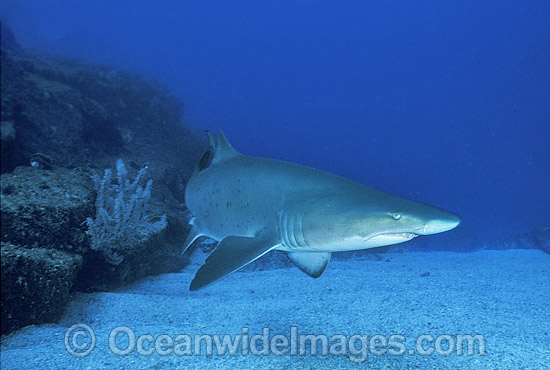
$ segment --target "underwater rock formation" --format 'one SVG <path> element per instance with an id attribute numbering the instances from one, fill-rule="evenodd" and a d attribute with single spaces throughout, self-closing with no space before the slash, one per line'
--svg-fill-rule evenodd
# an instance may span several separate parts
<path id="1" fill-rule="evenodd" d="M 60 317 L 66 304 L 70 297 L 70 290 L 78 269 L 83 259 L 80 255 L 65 252 L 53 249 L 41 248 L 22 248 L 9 243 L 1 243 L 1 330 L 3 334 L 27 325 L 55 321 Z"/>
<path id="2" fill-rule="evenodd" d="M 190 129 L 182 123 L 182 104 L 159 86 L 138 76 L 110 67 L 84 64 L 57 57 L 20 51 L 3 50 L 1 57 L 2 108 L 3 136 L 1 173 L 11 171 L 18 166 L 28 166 L 35 153 L 41 153 L 51 159 L 51 165 L 68 168 L 92 168 L 105 169 L 121 157 L 138 169 L 145 162 L 154 163 L 150 171 L 154 178 L 168 169 L 188 177 L 195 164 L 184 159 L 197 157 L 207 144 L 193 135 Z"/>
<path id="3" fill-rule="evenodd" d="M 537 248 L 549 254 L 550 254 L 550 226 L 539 226 L 532 231 L 532 235 L 534 244 Z"/>
<path id="4" fill-rule="evenodd" d="M 532 231 L 510 236 L 500 241 L 492 243 L 486 246 L 485 249 L 496 250 L 519 249 L 539 249 L 550 254 L 550 226 L 540 226 L 533 229 Z"/>
<path id="5" fill-rule="evenodd" d="M 58 168 L 51 171 L 28 167 L 18 167 L 15 171 L 1 175 L 1 190 L 2 199 L 1 208 L 1 219 L 2 241 L 25 247 L 29 249 L 37 247 L 57 249 L 72 253 L 83 254 L 89 247 L 89 239 L 86 234 L 87 228 L 83 222 L 86 218 L 94 213 L 92 182 L 87 173 L 81 171 Z"/>
<path id="6" fill-rule="evenodd" d="M 27 325 L 54 321 L 59 317 L 69 298 L 69 293 L 82 266 L 83 257 L 89 249 L 89 239 L 87 235 L 87 228 L 82 220 L 94 213 L 92 180 L 82 171 L 59 168 L 50 171 L 31 167 L 18 167 L 11 173 L 1 174 L 1 222 L 2 244 L 1 252 L 2 270 L 2 303 L 1 307 L 2 333 Z"/>
<path id="7" fill-rule="evenodd" d="M 183 191 L 186 182 L 207 143 L 182 122 L 182 104 L 167 91 L 155 83 L 113 67 L 92 65 L 21 49 L 12 37 L 2 41 L 1 70 L 2 97 L 1 106 L 2 137 L 1 154 L 2 198 L 2 328 L 15 329 L 23 325 L 53 321 L 62 310 L 70 290 L 75 291 L 109 290 L 144 276 L 181 270 L 189 261 L 181 255 L 181 243 L 188 231 L 183 204 Z M 96 215 L 95 202 L 96 194 L 91 176 L 113 166 L 118 159 L 125 160 L 129 176 L 134 176 L 148 162 L 147 179 L 154 181 L 148 206 L 152 215 L 166 215 L 166 227 L 162 233 L 150 236 L 134 249 L 127 248 L 121 263 L 115 266 L 99 251 L 93 250 L 86 220 Z M 30 301 L 16 301 L 18 295 L 50 298 L 34 302 L 29 312 L 45 311 L 44 315 L 30 314 L 28 321 L 17 319 L 11 311 L 15 310 L 26 311 L 19 305 Z M 53 255 L 58 262 L 50 263 Z"/>

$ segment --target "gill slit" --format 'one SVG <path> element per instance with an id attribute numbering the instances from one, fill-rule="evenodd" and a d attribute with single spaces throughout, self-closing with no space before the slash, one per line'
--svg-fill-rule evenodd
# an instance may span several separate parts
<path id="1" fill-rule="evenodd" d="M 290 215 L 282 210 L 279 215 L 279 220 L 281 239 L 283 246 L 289 249 L 303 249 L 309 246 L 308 245 L 303 235 L 303 214 L 296 214 Z"/>

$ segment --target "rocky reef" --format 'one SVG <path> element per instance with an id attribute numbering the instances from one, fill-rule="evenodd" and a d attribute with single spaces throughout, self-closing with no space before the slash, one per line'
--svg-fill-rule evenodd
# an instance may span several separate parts
<path id="1" fill-rule="evenodd" d="M 55 321 L 73 291 L 92 291 L 112 289 L 143 276 L 179 270 L 187 264 L 186 258 L 180 256 L 181 242 L 188 231 L 183 195 L 185 184 L 207 144 L 205 140 L 182 121 L 182 103 L 156 83 L 114 67 L 89 64 L 22 49 L 8 29 L 2 27 L 1 77 L 2 94 L 1 107 L 1 140 L 2 302 L 2 334 L 24 325 Z M 92 248 L 87 220 L 97 216 L 96 201 L 97 193 L 92 180 L 93 175 L 102 177 L 105 169 L 115 167 L 118 160 L 124 161 L 131 179 L 147 166 L 146 182 L 150 181 L 147 206 L 150 213 L 163 216 L 162 232 L 151 233 L 133 248 L 124 248 L 116 264 L 99 251 Z"/>
<path id="2" fill-rule="evenodd" d="M 484 249 L 496 250 L 517 249 L 538 249 L 550 254 L 550 226 L 544 225 L 535 228 L 529 232 L 519 234 L 510 236 L 500 241 L 487 244 Z"/>
<path id="3" fill-rule="evenodd" d="M 2 320 L 2 334 L 6 333 L 23 326 L 38 323 L 55 321 L 59 318 L 70 296 L 70 291 L 77 273 L 82 263 L 81 255 L 48 248 L 23 248 L 10 243 L 2 242 L 1 269 L 1 280 L 2 298 L 1 302 Z"/>

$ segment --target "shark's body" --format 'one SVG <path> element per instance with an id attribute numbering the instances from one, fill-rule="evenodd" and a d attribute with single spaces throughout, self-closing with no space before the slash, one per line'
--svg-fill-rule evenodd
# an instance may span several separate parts
<path id="1" fill-rule="evenodd" d="M 186 187 L 186 203 L 193 216 L 193 227 L 185 243 L 185 250 L 199 236 L 204 235 L 221 242 L 198 272 L 191 285 L 191 290 L 198 289 L 222 278 L 274 249 L 288 251 L 290 258 L 301 270 L 317 278 L 324 271 L 332 252 L 378 247 L 407 241 L 417 236 L 451 230 L 460 222 L 457 216 L 433 207 L 394 196 L 330 173 L 313 168 L 278 160 L 246 156 L 235 151 L 220 131 L 217 143 L 210 134 L 211 150 L 206 153 Z"/>

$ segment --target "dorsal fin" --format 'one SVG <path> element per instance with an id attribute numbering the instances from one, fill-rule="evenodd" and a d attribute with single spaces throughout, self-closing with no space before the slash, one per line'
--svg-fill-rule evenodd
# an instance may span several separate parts
<path id="1" fill-rule="evenodd" d="M 206 134 L 208 138 L 209 142 L 209 146 L 215 151 L 216 143 L 215 139 L 213 135 L 210 131 L 206 130 Z"/>
<path id="2" fill-rule="evenodd" d="M 215 148 L 215 154 L 213 159 L 212 164 L 216 164 L 225 161 L 229 159 L 240 155 L 240 153 L 235 150 L 231 145 L 221 130 L 218 130 L 218 139 Z"/>

